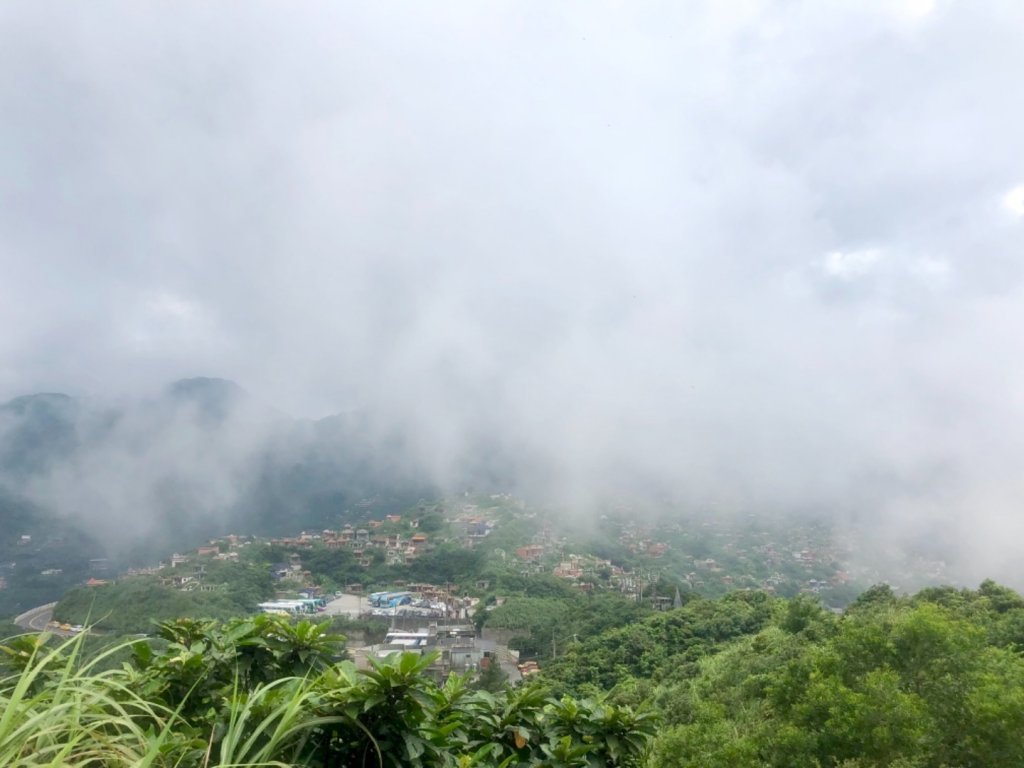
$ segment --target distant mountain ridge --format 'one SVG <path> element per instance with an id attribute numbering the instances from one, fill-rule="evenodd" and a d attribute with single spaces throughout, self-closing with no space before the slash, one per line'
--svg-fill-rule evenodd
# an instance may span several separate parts
<path id="1" fill-rule="evenodd" d="M 31 472 L 43 469 L 50 461 L 65 456 L 77 446 L 77 434 L 74 426 L 78 416 L 78 402 L 67 395 L 56 393 L 41 393 L 14 398 L 0 406 L 0 472 L 9 471 Z"/>
<path id="2" fill-rule="evenodd" d="M 0 404 L 0 519 L 7 517 L 4 499 L 17 500 L 91 532 L 107 551 L 142 559 L 226 530 L 277 533 L 335 525 L 362 499 L 387 509 L 403 507 L 435 491 L 425 475 L 417 472 L 399 437 L 383 439 L 371 434 L 363 418 L 338 415 L 316 420 L 295 419 L 261 402 L 236 383 L 225 379 L 201 377 L 174 381 L 154 397 L 123 402 L 101 402 L 54 393 L 27 394 Z"/>

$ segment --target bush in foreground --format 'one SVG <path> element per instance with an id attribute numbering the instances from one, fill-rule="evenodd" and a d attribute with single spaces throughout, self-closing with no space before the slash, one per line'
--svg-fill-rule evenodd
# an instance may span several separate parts
<path id="1" fill-rule="evenodd" d="M 188 768 L 203 766 L 459 766 L 637 767 L 647 756 L 654 725 L 653 715 L 598 701 L 549 698 L 542 689 L 528 687 L 496 693 L 472 690 L 464 678 L 452 677 L 439 686 L 425 674 L 432 658 L 407 653 L 362 672 L 343 659 L 343 638 L 328 633 L 325 625 L 267 617 L 221 623 L 184 620 L 159 625 L 159 643 L 138 640 L 110 647 L 85 659 L 80 636 L 54 645 L 48 635 L 22 635 L 2 645 L 6 673 L 0 681 L 0 766 L 150 766 Z M 104 662 L 128 648 L 132 661 L 104 670 Z"/>

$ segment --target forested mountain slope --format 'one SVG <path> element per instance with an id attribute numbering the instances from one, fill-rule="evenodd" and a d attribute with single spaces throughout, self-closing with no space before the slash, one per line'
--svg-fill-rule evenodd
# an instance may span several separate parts
<path id="1" fill-rule="evenodd" d="M 886 586 L 869 589 L 841 617 L 824 611 L 811 599 L 776 600 L 757 593 L 736 593 L 716 601 L 698 599 L 685 606 L 575 643 L 545 669 L 544 678 L 558 689 L 577 693 L 610 690 L 614 701 L 634 703 L 650 700 L 663 719 L 651 764 L 660 768 L 810 767 L 863 768 L 872 766 L 993 768 L 1024 765 L 1024 600 L 1012 591 L 987 581 L 977 591 L 942 588 L 927 589 L 912 597 L 897 598 Z"/>
<path id="2" fill-rule="evenodd" d="M 149 399 L 97 401 L 58 394 L 25 395 L 0 405 L 0 509 L 7 537 L 31 535 L 44 515 L 49 527 L 65 528 L 70 536 L 86 533 L 98 549 L 127 563 L 154 560 L 179 547 L 190 547 L 216 534 L 239 528 L 248 533 L 279 533 L 338 524 L 348 510 L 371 508 L 390 511 L 404 508 L 432 490 L 397 436 L 375 434 L 360 414 L 340 415 L 314 421 L 293 418 L 259 402 L 238 385 L 219 379 L 200 378 L 177 381 Z"/>

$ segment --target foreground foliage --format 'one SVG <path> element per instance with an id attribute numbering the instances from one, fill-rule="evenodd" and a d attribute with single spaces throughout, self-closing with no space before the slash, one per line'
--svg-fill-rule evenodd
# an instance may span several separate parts
<path id="1" fill-rule="evenodd" d="M 842 617 L 826 611 L 808 597 L 780 601 L 758 593 L 736 593 L 716 601 L 703 600 L 599 635 L 575 646 L 545 671 L 550 682 L 571 693 L 613 687 L 613 699 L 623 702 L 651 700 L 663 719 L 651 762 L 658 768 L 861 768 L 891 766 L 902 768 L 1017 768 L 1024 764 L 1024 599 L 1010 590 L 986 581 L 977 591 L 942 588 L 926 589 L 914 597 L 898 598 L 885 586 L 865 592 Z"/>
<path id="2" fill-rule="evenodd" d="M 86 641 L 24 636 L 7 642 L 0 661 L 0 766 L 349 766 L 458 768 L 531 766 L 709 768 L 1020 768 L 1024 759 L 1024 597 L 988 581 L 975 590 L 936 588 L 899 598 L 886 587 L 871 588 L 838 617 L 807 596 L 786 600 L 755 592 L 735 592 L 717 600 L 694 598 L 678 609 L 662 612 L 624 611 L 616 601 L 582 599 L 572 608 L 549 595 L 513 602 L 499 615 L 512 631 L 535 632 L 540 648 L 557 639 L 538 683 L 491 693 L 456 676 L 436 685 L 429 677 L 431 658 L 409 654 L 360 672 L 347 659 L 342 639 L 320 625 L 265 616 L 225 623 L 179 620 L 158 625 L 158 637 L 84 652 Z M 570 629 L 579 636 L 563 642 L 562 632 Z"/>
<path id="3" fill-rule="evenodd" d="M 2 645 L 8 674 L 0 681 L 0 765 L 9 766 L 318 766 L 499 766 L 633 767 L 643 764 L 655 726 L 652 714 L 603 701 L 550 698 L 541 688 L 527 687 L 495 694 L 471 689 L 464 678 L 452 677 L 439 686 L 426 675 L 433 658 L 406 653 L 363 672 L 343 658 L 342 638 L 327 633 L 326 626 L 265 616 L 224 624 L 186 620 L 161 624 L 159 644 L 141 640 L 109 648 L 85 660 L 80 637 L 54 645 L 48 636 L 21 636 Z M 129 647 L 132 661 L 103 670 L 104 662 Z"/>

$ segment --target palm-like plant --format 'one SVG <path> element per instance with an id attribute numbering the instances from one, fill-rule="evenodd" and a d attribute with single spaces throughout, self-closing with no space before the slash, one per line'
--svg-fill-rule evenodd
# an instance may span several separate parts
<path id="1" fill-rule="evenodd" d="M 0 765 L 124 768 L 251 768 L 255 766 L 355 766 L 383 768 L 454 768 L 543 765 L 567 768 L 637 766 L 651 737 L 648 716 L 602 703 L 551 700 L 541 688 L 508 689 L 498 695 L 470 689 L 467 678 L 453 677 L 439 687 L 427 674 L 434 657 L 406 653 L 358 671 L 350 661 L 337 661 L 343 639 L 327 634 L 324 626 L 269 617 L 218 625 L 188 620 L 160 625 L 159 631 L 167 646 L 159 652 L 146 641 L 131 640 L 84 658 L 82 635 L 51 646 L 47 635 L 19 637 L 0 646 L 11 672 L 0 680 Z M 130 648 L 132 661 L 106 670 L 112 658 Z"/>

